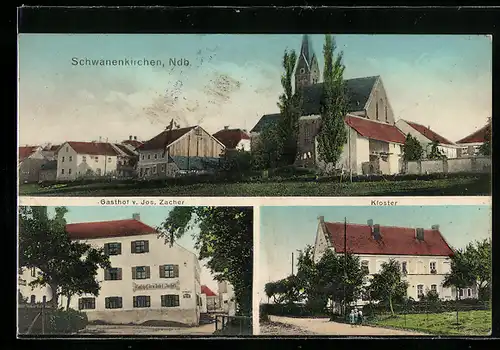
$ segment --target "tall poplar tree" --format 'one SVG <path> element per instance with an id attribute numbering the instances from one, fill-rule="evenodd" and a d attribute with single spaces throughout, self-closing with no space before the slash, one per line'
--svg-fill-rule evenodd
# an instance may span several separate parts
<path id="1" fill-rule="evenodd" d="M 347 139 L 347 132 L 344 119 L 347 113 L 348 109 L 347 99 L 343 77 L 345 67 L 342 62 L 343 52 L 335 54 L 336 48 L 335 40 L 330 33 L 325 36 L 325 43 L 323 49 L 324 56 L 323 91 L 322 99 L 320 108 L 321 120 L 321 129 L 318 136 L 318 151 L 320 160 L 329 163 L 337 164 Z"/>

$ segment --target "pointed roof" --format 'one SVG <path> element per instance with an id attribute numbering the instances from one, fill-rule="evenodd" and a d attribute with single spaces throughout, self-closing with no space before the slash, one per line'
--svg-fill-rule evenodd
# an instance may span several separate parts
<path id="1" fill-rule="evenodd" d="M 221 142 L 226 148 L 231 149 L 235 149 L 238 144 L 241 140 L 249 140 L 250 138 L 247 132 L 241 129 L 221 129 L 212 135 Z"/>
<path id="2" fill-rule="evenodd" d="M 418 241 L 415 236 L 416 229 L 407 227 L 383 226 L 380 225 L 381 238 L 377 240 L 372 236 L 372 227 L 366 224 L 347 224 L 347 229 L 344 236 L 344 222 L 325 222 L 326 233 L 330 243 L 337 253 L 344 253 L 344 237 L 347 236 L 346 246 L 349 253 L 358 254 L 397 255 L 438 256 L 449 256 L 453 255 L 453 251 L 439 231 L 439 229 L 424 229 L 424 241 Z"/>
<path id="3" fill-rule="evenodd" d="M 401 144 L 405 143 L 406 139 L 405 135 L 395 126 L 390 124 L 379 122 L 356 116 L 349 116 L 351 115 L 345 117 L 346 124 L 353 128 L 356 132 L 362 136 L 370 139 Z"/>
<path id="4" fill-rule="evenodd" d="M 201 294 L 205 294 L 207 297 L 210 296 L 216 296 L 216 292 L 215 294 L 209 287 L 205 285 L 201 285 Z"/>
<path id="5" fill-rule="evenodd" d="M 118 152 L 115 149 L 110 143 L 102 142 L 84 142 L 68 141 L 67 144 L 69 144 L 77 154 L 90 155 L 98 155 L 113 156 L 117 156 Z"/>
<path id="6" fill-rule="evenodd" d="M 92 222 L 74 223 L 66 225 L 66 231 L 71 239 L 91 239 L 102 238 L 121 237 L 141 235 L 157 233 L 157 230 L 135 219 L 128 219 L 126 220 L 118 220 L 108 221 Z"/>
<path id="7" fill-rule="evenodd" d="M 304 57 L 309 67 L 312 62 L 313 57 L 315 56 L 312 45 L 310 37 L 310 35 L 306 34 L 304 34 L 302 40 L 300 55 Z"/>
<path id="8" fill-rule="evenodd" d="M 491 134 L 491 122 L 480 129 L 456 142 L 458 144 L 476 143 L 480 143 L 485 142 L 486 139 L 488 134 L 492 135 Z"/>
<path id="9" fill-rule="evenodd" d="M 164 149 L 167 144 L 169 145 L 174 142 L 187 133 L 198 126 L 191 126 L 177 129 L 169 130 L 165 130 L 151 139 L 145 142 L 136 149 L 142 151 L 153 150 L 159 150 Z"/>
<path id="10" fill-rule="evenodd" d="M 437 133 L 430 129 L 430 127 L 426 127 L 420 124 L 413 122 L 405 120 L 408 125 L 410 126 L 415 130 L 428 139 L 432 141 L 436 141 L 441 144 L 450 145 L 454 145 L 453 143 Z"/>
<path id="11" fill-rule="evenodd" d="M 21 162 L 32 155 L 35 151 L 36 152 L 39 147 L 40 146 L 23 146 L 18 148 L 19 152 L 19 162 Z"/>

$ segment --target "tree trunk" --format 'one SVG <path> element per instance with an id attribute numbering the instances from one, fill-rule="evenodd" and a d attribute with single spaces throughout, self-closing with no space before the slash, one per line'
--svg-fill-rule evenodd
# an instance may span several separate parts
<path id="1" fill-rule="evenodd" d="M 394 316 L 394 312 L 393 308 L 392 297 L 393 296 L 389 295 L 389 301 L 391 313 L 392 316 Z"/>
<path id="2" fill-rule="evenodd" d="M 52 307 L 57 308 L 58 306 L 58 295 L 57 291 L 58 287 L 56 284 L 49 284 L 49 286 L 51 290 L 52 296 L 50 301 L 48 302 Z"/>
<path id="3" fill-rule="evenodd" d="M 70 307 L 71 295 L 68 294 L 66 297 L 67 297 L 66 310 L 68 311 Z"/>

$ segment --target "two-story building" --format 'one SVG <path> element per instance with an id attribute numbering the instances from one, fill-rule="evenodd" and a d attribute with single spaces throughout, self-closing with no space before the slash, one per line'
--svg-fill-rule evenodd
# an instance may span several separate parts
<path id="1" fill-rule="evenodd" d="M 407 296 L 417 300 L 431 290 L 437 291 L 441 299 L 448 300 L 456 298 L 456 291 L 452 288 L 443 286 L 444 278 L 451 270 L 451 256 L 455 253 L 440 232 L 439 225 L 434 225 L 430 228 L 418 228 L 385 226 L 374 224 L 373 220 L 368 220 L 366 224 L 357 224 L 334 222 L 325 222 L 324 217 L 320 216 L 316 236 L 314 251 L 314 260 L 318 263 L 325 251 L 330 250 L 337 254 L 343 254 L 346 246 L 348 254 L 353 254 L 359 257 L 361 266 L 368 273 L 367 284 L 375 273 L 380 273 L 383 263 L 393 259 L 399 262 L 405 279 L 408 283 Z M 465 291 L 468 298 L 477 296 L 476 290 L 470 288 Z M 357 301 L 361 305 L 367 303 L 369 298 L 365 295 L 362 300 Z"/>
<path id="2" fill-rule="evenodd" d="M 80 142 L 70 141 L 62 144 L 58 150 L 57 155 L 57 181 L 72 181 L 78 178 L 108 176 L 116 175 L 119 154 L 111 143 L 103 142 Z"/>
<path id="3" fill-rule="evenodd" d="M 178 129 L 166 130 L 147 141 L 137 148 L 139 158 L 137 166 L 138 176 L 145 179 L 173 177 L 180 173 L 198 173 L 213 170 L 212 168 L 217 166 L 225 147 L 221 142 L 207 132 L 200 126 L 192 126 Z"/>
<path id="4" fill-rule="evenodd" d="M 418 123 L 401 119 L 396 122 L 396 126 L 406 135 L 410 134 L 420 142 L 424 151 L 424 158 L 426 158 L 431 151 L 432 145 L 433 142 L 437 142 L 437 149 L 447 158 L 456 158 L 458 146 L 454 143 L 439 134 L 430 128 Z"/>
<path id="5" fill-rule="evenodd" d="M 132 219 L 98 222 L 68 223 L 66 229 L 71 239 L 87 243 L 96 248 L 103 248 L 110 257 L 111 269 L 99 269 L 96 277 L 100 284 L 100 291 L 98 296 L 87 294 L 74 296 L 70 300 L 70 307 L 87 313 L 89 321 L 99 321 L 112 324 L 141 324 L 148 321 L 164 321 L 196 326 L 199 322 L 201 298 L 200 265 L 195 254 L 175 243 L 171 246 L 164 243 L 163 239 L 158 237 L 156 229 L 141 222 L 139 214 L 134 214 Z M 38 274 L 34 269 L 25 271 L 19 281 L 21 294 L 33 302 L 42 301 L 45 295 L 47 302 L 53 297 L 49 287 L 32 290 L 28 285 L 31 280 Z M 60 306 L 66 306 L 67 300 L 62 295 L 59 299 Z"/>
<path id="6" fill-rule="evenodd" d="M 486 125 L 478 130 L 467 136 L 457 141 L 456 143 L 458 146 L 458 157 L 473 157 L 479 155 L 481 146 L 487 141 L 491 141 L 491 126 L 492 128 L 491 122 Z"/>
<path id="7" fill-rule="evenodd" d="M 218 282 L 219 304 L 222 312 L 226 313 L 231 316 L 236 314 L 236 305 L 234 292 L 234 288 L 230 283 L 226 281 Z"/>
<path id="8" fill-rule="evenodd" d="M 39 178 L 40 170 L 43 165 L 49 161 L 45 156 L 42 151 L 43 151 L 42 147 L 38 146 L 22 146 L 18 148 L 18 170 L 19 184 L 28 183 L 38 182 Z"/>
<path id="9" fill-rule="evenodd" d="M 212 135 L 218 140 L 225 146 L 226 150 L 237 150 L 250 151 L 251 147 L 251 142 L 249 133 L 245 130 L 241 129 L 230 129 L 229 126 L 224 126 L 224 129 L 220 130 Z"/>

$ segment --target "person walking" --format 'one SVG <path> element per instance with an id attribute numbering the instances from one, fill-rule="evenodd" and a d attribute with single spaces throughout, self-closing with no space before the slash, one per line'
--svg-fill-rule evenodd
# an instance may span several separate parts
<path id="1" fill-rule="evenodd" d="M 358 323 L 361 327 L 363 323 L 363 314 L 361 309 L 359 309 L 358 313 L 357 317 L 358 315 Z"/>
<path id="2" fill-rule="evenodd" d="M 351 311 L 349 315 L 351 327 L 354 327 L 355 319 L 355 314 L 353 309 L 351 309 Z"/>

